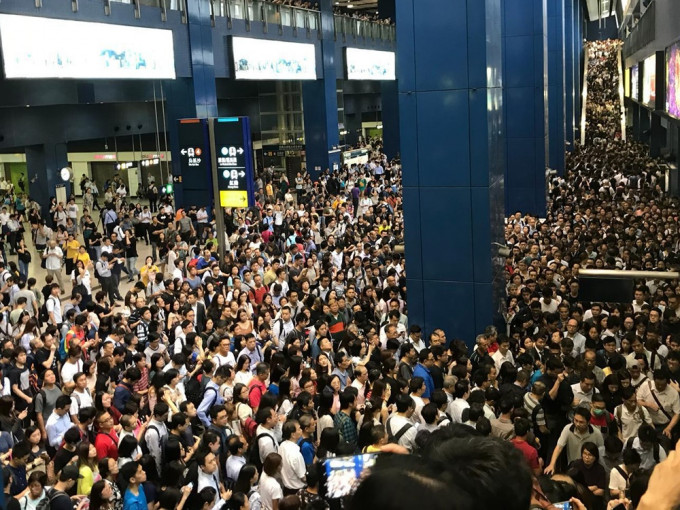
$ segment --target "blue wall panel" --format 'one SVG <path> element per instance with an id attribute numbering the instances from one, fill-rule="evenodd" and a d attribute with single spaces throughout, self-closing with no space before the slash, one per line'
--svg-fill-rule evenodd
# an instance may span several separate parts
<path id="1" fill-rule="evenodd" d="M 469 123 L 468 97 L 467 90 L 448 90 L 446 91 L 427 91 L 418 94 L 417 124 L 421 125 L 428 124 L 439 124 L 446 129 L 432 130 L 427 137 L 418 137 L 418 145 L 419 167 L 425 170 L 420 173 L 420 186 L 470 186 Z"/>
<path id="2" fill-rule="evenodd" d="M 505 187 L 505 204 L 507 214 L 519 210 L 543 216 L 545 212 L 545 188 L 544 177 L 546 162 L 546 138 L 545 119 L 547 115 L 546 92 L 546 9 L 545 0 L 507 0 L 504 5 L 504 57 L 505 85 L 504 89 L 507 163 Z"/>
<path id="3" fill-rule="evenodd" d="M 460 338 L 471 344 L 475 335 L 493 320 L 495 295 L 494 287 L 498 269 L 491 261 L 492 241 L 502 241 L 504 137 L 502 82 L 502 54 L 500 0 L 458 0 L 444 3 L 432 0 L 404 0 L 396 3 L 397 9 L 400 137 L 404 170 L 405 233 L 410 323 L 422 325 L 428 333 L 438 326 L 444 328 L 451 338 Z"/>

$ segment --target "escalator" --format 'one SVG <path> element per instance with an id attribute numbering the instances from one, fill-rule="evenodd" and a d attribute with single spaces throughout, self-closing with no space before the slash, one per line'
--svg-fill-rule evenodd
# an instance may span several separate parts
<path id="1" fill-rule="evenodd" d="M 585 145 L 599 142 L 603 140 L 625 140 L 625 118 L 623 80 L 623 72 L 621 62 L 621 55 L 622 41 L 606 40 L 608 41 L 594 41 L 586 43 L 585 52 L 585 64 L 586 76 L 584 81 L 581 122 L 581 144 Z"/>

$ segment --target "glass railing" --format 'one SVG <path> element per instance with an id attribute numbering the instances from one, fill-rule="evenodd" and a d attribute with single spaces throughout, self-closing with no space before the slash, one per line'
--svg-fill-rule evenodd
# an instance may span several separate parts
<path id="1" fill-rule="evenodd" d="M 108 2 L 115 3 L 135 4 L 139 5 L 163 8 L 171 10 L 177 10 L 184 11 L 184 0 L 107 0 Z"/>
<path id="2" fill-rule="evenodd" d="M 286 6 L 260 0 L 211 0 L 213 16 L 227 18 L 228 24 L 233 19 L 245 20 L 247 22 L 260 22 L 266 25 L 285 26 L 312 31 L 320 31 L 320 15 L 318 11 L 296 7 Z"/>
<path id="3" fill-rule="evenodd" d="M 377 40 L 394 41 L 396 38 L 396 31 L 394 25 L 380 23 L 372 21 L 358 19 L 347 16 L 339 15 L 335 15 L 334 18 L 336 40 L 350 41 L 363 40 Z"/>

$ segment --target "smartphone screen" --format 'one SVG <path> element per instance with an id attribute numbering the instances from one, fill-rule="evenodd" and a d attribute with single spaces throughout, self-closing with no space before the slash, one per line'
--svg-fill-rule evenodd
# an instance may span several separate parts
<path id="1" fill-rule="evenodd" d="M 342 498 L 353 494 L 360 482 L 370 474 L 371 467 L 375 464 L 377 454 L 373 453 L 346 457 L 331 458 L 324 461 L 325 481 L 325 494 L 327 498 L 332 499 Z"/>
<path id="2" fill-rule="evenodd" d="M 553 506 L 558 510 L 572 510 L 572 504 L 568 501 L 563 502 L 553 503 Z"/>

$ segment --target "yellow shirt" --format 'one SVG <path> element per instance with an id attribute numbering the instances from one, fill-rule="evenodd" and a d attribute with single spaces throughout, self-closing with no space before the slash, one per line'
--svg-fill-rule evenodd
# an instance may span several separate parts
<path id="1" fill-rule="evenodd" d="M 66 257 L 69 259 L 75 260 L 79 250 L 80 244 L 76 239 L 71 241 L 67 241 L 65 245 L 66 249 Z"/>
<path id="2" fill-rule="evenodd" d="M 82 261 L 85 266 L 86 267 L 87 267 L 91 260 L 89 254 L 86 252 L 82 253 L 78 252 L 73 262 Z"/>
<path id="3" fill-rule="evenodd" d="M 158 273 L 159 271 L 158 267 L 155 265 L 150 266 L 150 267 L 145 264 L 141 269 L 140 272 L 141 278 L 144 284 L 147 285 L 149 284 L 149 272 L 153 272 Z"/>

